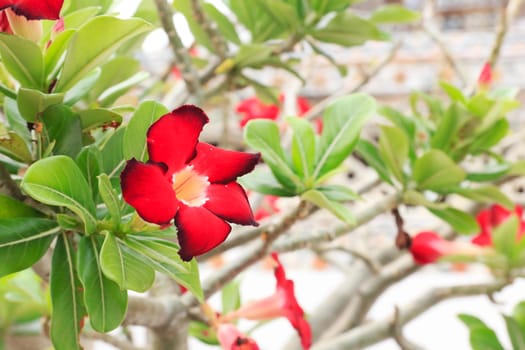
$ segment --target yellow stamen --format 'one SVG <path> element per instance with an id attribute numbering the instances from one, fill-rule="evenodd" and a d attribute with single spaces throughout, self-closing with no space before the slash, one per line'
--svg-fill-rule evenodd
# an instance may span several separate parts
<path id="1" fill-rule="evenodd" d="M 188 166 L 173 175 L 173 188 L 176 194 L 178 200 L 189 206 L 202 206 L 208 200 L 207 193 L 207 189 L 210 183 L 209 182 L 207 176 L 201 175 L 194 171 L 192 166 Z"/>

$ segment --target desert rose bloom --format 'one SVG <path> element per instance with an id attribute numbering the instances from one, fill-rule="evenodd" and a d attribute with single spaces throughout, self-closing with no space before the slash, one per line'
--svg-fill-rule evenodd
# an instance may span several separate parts
<path id="1" fill-rule="evenodd" d="M 63 0 L 0 0 L 0 11 L 9 8 L 16 14 L 24 17 L 30 20 L 41 19 L 58 19 L 63 4 Z"/>
<path id="2" fill-rule="evenodd" d="M 146 221 L 163 226 L 170 224 L 173 219 L 178 231 L 178 238 L 181 248 L 179 253 L 182 259 L 187 261 L 198 255 L 208 252 L 225 240 L 231 230 L 229 222 L 244 225 L 257 225 L 244 190 L 236 181 L 238 177 L 251 171 L 260 159 L 260 154 L 246 153 L 221 149 L 197 140 L 203 127 L 209 120 L 204 111 L 194 105 L 184 105 L 163 116 L 150 127 L 147 133 L 148 163 L 142 163 L 133 158 L 128 161 L 121 175 L 121 184 L 124 200 L 137 210 L 138 214 Z"/>
<path id="3" fill-rule="evenodd" d="M 217 336 L 220 344 L 224 350 L 259 350 L 257 343 L 252 339 L 247 337 L 242 333 L 232 324 L 227 323 L 218 325 Z"/>
<path id="4" fill-rule="evenodd" d="M 520 221 L 519 230 L 517 238 L 522 237 L 525 232 L 525 221 L 523 218 L 523 209 L 519 206 L 516 205 L 513 211 L 511 211 L 498 204 L 495 204 L 479 212 L 476 218 L 480 229 L 480 233 L 472 239 L 472 243 L 482 246 L 492 246 L 492 229 L 498 226 L 513 214 L 517 215 Z"/>
<path id="5" fill-rule="evenodd" d="M 425 231 L 417 234 L 412 239 L 410 250 L 415 262 L 420 265 L 432 263 L 447 255 L 455 255 L 476 256 L 486 253 L 486 249 L 477 245 L 468 242 L 450 241 L 444 239 L 436 233 L 431 231 Z"/>
<path id="6" fill-rule="evenodd" d="M 478 78 L 478 86 L 485 88 L 485 89 L 489 87 L 492 82 L 493 79 L 492 68 L 489 62 L 485 63 L 480 74 Z"/>
<path id="7" fill-rule="evenodd" d="M 276 253 L 272 253 L 272 257 L 275 261 L 276 265 L 274 269 L 274 273 L 276 280 L 276 291 L 273 295 L 266 298 L 243 305 L 237 310 L 229 314 L 224 316 L 224 320 L 230 321 L 239 318 L 244 318 L 252 320 L 266 320 L 281 317 L 286 317 L 299 334 L 304 349 L 309 349 L 311 345 L 311 329 L 309 324 L 305 319 L 303 310 L 296 300 L 294 289 L 294 282 L 286 278 L 284 269 L 280 262 Z"/>
<path id="8" fill-rule="evenodd" d="M 279 106 L 271 104 L 266 104 L 256 97 L 251 97 L 239 103 L 236 108 L 237 113 L 244 115 L 240 122 L 240 126 L 243 127 L 252 119 L 268 119 L 275 120 L 279 117 L 280 110 Z M 297 111 L 300 117 L 312 108 L 307 99 L 301 97 L 297 97 Z M 281 103 L 284 101 L 284 95 L 278 96 Z"/>

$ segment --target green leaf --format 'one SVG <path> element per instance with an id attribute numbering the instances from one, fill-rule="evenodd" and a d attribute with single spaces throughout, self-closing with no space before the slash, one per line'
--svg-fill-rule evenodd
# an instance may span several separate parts
<path id="1" fill-rule="evenodd" d="M 488 151 L 492 147 L 498 144 L 508 133 L 510 128 L 509 123 L 507 119 L 501 119 L 496 122 L 489 128 L 480 133 L 476 134 L 473 139 L 469 146 L 469 152 L 475 154 L 484 151 Z"/>
<path id="2" fill-rule="evenodd" d="M 72 211 L 80 217 L 84 223 L 85 232 L 89 234 L 95 231 L 96 227 L 96 220 L 94 216 L 95 210 L 95 206 L 91 196 L 91 191 L 81 171 L 71 158 L 64 156 L 55 156 L 40 160 L 29 167 L 22 181 L 21 186 L 23 190 L 35 199 L 45 204 L 66 207 Z M 48 175 L 53 173 L 53 177 Z"/>
<path id="3" fill-rule="evenodd" d="M 504 221 L 499 225 L 493 229 L 492 234 L 492 240 L 494 249 L 499 252 L 503 255 L 507 257 L 511 264 L 517 256 L 517 236 L 519 228 L 519 218 L 515 214 L 511 215 Z"/>
<path id="4" fill-rule="evenodd" d="M 514 350 L 525 350 L 525 335 L 522 331 L 518 322 L 511 317 L 503 315 L 508 333 Z"/>
<path id="5" fill-rule="evenodd" d="M 522 333 L 525 333 L 525 301 L 522 301 L 517 304 L 514 308 L 512 315 L 514 319 L 519 325 Z"/>
<path id="6" fill-rule="evenodd" d="M 352 4 L 361 1 L 359 0 L 308 0 L 312 9 L 320 15 L 324 15 L 330 12 L 336 11 L 340 11 L 345 9 Z"/>
<path id="7" fill-rule="evenodd" d="M 404 132 L 400 129 L 396 127 L 386 126 L 381 126 L 381 131 L 379 139 L 378 151 L 385 164 L 389 170 L 400 183 L 405 184 L 405 175 L 403 171 L 403 168 L 408 157 L 409 147 L 409 142 Z"/>
<path id="8" fill-rule="evenodd" d="M 282 35 L 285 29 L 266 12 L 259 2 L 253 1 L 248 2 L 245 0 L 229 0 L 228 4 L 231 10 L 236 16 L 240 23 L 241 23 L 250 31 L 252 38 L 252 42 L 260 43 L 272 38 L 276 38 Z"/>
<path id="9" fill-rule="evenodd" d="M 347 207 L 340 203 L 330 199 L 322 192 L 314 189 L 315 190 L 309 190 L 302 194 L 301 197 L 303 199 L 311 202 L 321 208 L 327 209 L 327 210 L 347 224 L 354 225 L 356 221 L 355 217 Z"/>
<path id="10" fill-rule="evenodd" d="M 70 106 L 74 105 L 75 103 L 79 101 L 87 95 L 91 90 L 96 83 L 99 78 L 101 74 L 101 70 L 97 67 L 89 72 L 65 93 L 64 99 L 64 103 Z"/>
<path id="11" fill-rule="evenodd" d="M 414 22 L 420 19 L 420 15 L 419 12 L 408 9 L 400 5 L 393 4 L 389 5 L 382 6 L 375 10 L 372 14 L 370 18 L 371 21 L 382 24 L 385 23 L 407 23 Z"/>
<path id="12" fill-rule="evenodd" d="M 497 180 L 501 178 L 511 171 L 512 167 L 509 163 L 499 163 L 497 164 L 493 164 L 486 166 L 483 170 L 475 172 L 471 172 L 467 173 L 466 180 L 477 182 L 493 181 Z"/>
<path id="13" fill-rule="evenodd" d="M 476 317 L 471 315 L 465 314 L 459 314 L 458 317 L 467 327 L 471 330 L 478 328 L 489 328 L 483 321 Z"/>
<path id="14" fill-rule="evenodd" d="M 440 120 L 434 133 L 431 137 L 430 144 L 432 148 L 443 150 L 444 152 L 448 151 L 453 143 L 458 137 L 457 133 L 465 121 L 464 111 L 456 104 L 454 102 L 446 111 Z"/>
<path id="15" fill-rule="evenodd" d="M 505 350 L 499 341 L 496 334 L 492 329 L 488 328 L 478 328 L 471 330 L 470 338 L 470 342 L 473 350 Z"/>
<path id="16" fill-rule="evenodd" d="M 316 190 L 322 192 L 329 200 L 339 202 L 347 202 L 355 200 L 361 197 L 356 193 L 346 186 L 334 184 L 325 185 L 319 186 L 315 188 Z"/>
<path id="17" fill-rule="evenodd" d="M 195 14 L 192 8 L 191 0 L 173 0 L 173 7 L 178 11 L 183 14 L 187 22 L 189 28 L 195 39 L 197 43 L 203 46 L 211 52 L 215 51 L 214 50 L 214 46 L 210 38 L 207 33 L 199 22 L 195 17 Z"/>
<path id="18" fill-rule="evenodd" d="M 479 227 L 476 220 L 469 214 L 454 208 L 447 208 L 442 209 L 432 208 L 427 208 L 431 213 L 440 218 L 449 224 L 453 228 L 455 232 L 462 234 L 473 234 L 479 232 Z"/>
<path id="19" fill-rule="evenodd" d="M 18 108 L 21 115 L 25 120 L 29 122 L 33 122 L 38 121 L 41 113 L 48 107 L 57 104 L 62 103 L 64 96 L 63 94 L 46 94 L 36 90 L 31 89 L 21 88 L 18 93 L 17 102 Z"/>
<path id="20" fill-rule="evenodd" d="M 417 183 L 419 188 L 437 191 L 448 191 L 450 187 L 455 186 L 465 179 L 466 175 L 465 171 L 460 167 L 446 154 L 439 150 L 432 149 L 416 160 L 413 166 L 413 180 Z"/>
<path id="21" fill-rule="evenodd" d="M 46 75 L 46 79 L 52 79 L 57 76 L 58 72 L 61 67 L 60 63 L 63 58 L 68 45 L 71 38 L 76 31 L 77 30 L 67 29 L 62 32 L 58 33 L 52 40 L 50 45 L 47 49 L 44 54 L 44 63 Z"/>
<path id="22" fill-rule="evenodd" d="M 120 225 L 121 218 L 120 205 L 120 201 L 118 196 L 111 184 L 109 177 L 104 173 L 97 176 L 98 180 L 98 186 L 100 195 L 106 206 L 113 224 L 113 227 L 118 228 Z"/>
<path id="23" fill-rule="evenodd" d="M 0 219 L 12 218 L 21 217 L 36 217 L 43 216 L 43 214 L 29 206 L 19 201 L 8 196 L 2 195 L 0 193 Z"/>
<path id="24" fill-rule="evenodd" d="M 27 145 L 31 144 L 32 137 L 27 127 L 27 122 L 22 116 L 18 108 L 16 100 L 6 97 L 3 100 L 3 109 L 4 115 L 9 125 L 9 129 L 14 132 L 18 134 L 21 138 L 25 140 Z"/>
<path id="25" fill-rule="evenodd" d="M 43 135 L 48 144 L 54 143 L 53 154 L 60 154 L 75 158 L 82 148 L 82 131 L 80 117 L 68 107 L 64 105 L 59 104 L 48 107 L 42 114 L 41 119 L 44 125 Z"/>
<path id="26" fill-rule="evenodd" d="M 82 287 L 78 278 L 75 261 L 75 254 L 66 234 L 62 234 L 57 241 L 53 255 L 51 268 L 50 287 L 52 310 L 50 335 L 53 345 L 56 350 L 80 350 L 82 349 L 79 343 L 79 336 L 81 329 L 81 323 L 85 313 L 82 295 Z"/>
<path id="27" fill-rule="evenodd" d="M 323 130 L 320 139 L 319 148 L 316 159 L 316 165 L 313 175 L 314 179 L 319 179 L 324 175 L 338 167 L 351 153 L 358 140 L 360 132 L 368 118 L 374 115 L 376 110 L 376 104 L 374 99 L 367 95 L 362 93 L 358 93 L 339 98 L 326 109 L 323 115 Z"/>
<path id="28" fill-rule="evenodd" d="M 258 120 L 251 120 L 246 126 L 244 132 L 244 138 L 247 144 L 252 148 L 260 152 L 264 160 L 271 170 L 277 180 L 288 190 L 293 191 L 302 186 L 300 178 L 292 169 L 285 155 L 280 142 L 280 138 L 279 129 L 276 123 L 270 120 L 256 119 Z"/>
<path id="29" fill-rule="evenodd" d="M 291 151 L 292 161 L 296 173 L 304 179 L 309 179 L 313 172 L 315 164 L 316 152 L 316 136 L 311 124 L 307 121 L 298 117 L 288 117 L 286 120 L 293 130 L 292 149 Z"/>
<path id="30" fill-rule="evenodd" d="M 429 199 L 422 193 L 416 190 L 409 189 L 403 192 L 402 199 L 404 204 L 415 206 L 423 206 L 427 208 L 440 210 L 449 208 L 448 204 L 441 202 L 433 201 Z"/>
<path id="31" fill-rule="evenodd" d="M 105 133 L 110 135 L 106 141 L 106 142 L 101 145 L 102 163 L 102 172 L 109 174 L 118 174 L 119 169 L 123 167 L 125 163 L 125 158 L 123 152 L 123 140 L 126 128 L 122 127 L 122 126 L 115 130 L 109 130 Z"/>
<path id="32" fill-rule="evenodd" d="M 162 116 L 169 112 L 167 108 L 161 104 L 155 101 L 146 101 L 141 103 L 129 121 L 124 134 L 123 145 L 124 158 L 129 159 L 133 158 L 144 162 L 148 160 L 148 155 L 147 151 L 146 138 L 147 132 L 150 126 Z"/>
<path id="33" fill-rule="evenodd" d="M 53 239 L 60 230 L 56 223 L 49 220 L 31 217 L 13 217 L 0 220 L 0 277 L 31 267 L 35 263 L 44 255 Z M 19 210 L 15 215 L 21 214 Z M 17 208 L 21 208 L 19 204 Z M 26 209 L 21 210 L 26 211 Z"/>
<path id="34" fill-rule="evenodd" d="M 29 150 L 25 140 L 15 132 L 10 131 L 4 134 L 0 134 L 0 153 L 5 155 L 14 160 L 26 163 L 30 163 L 32 160 L 32 156 Z"/>
<path id="35" fill-rule="evenodd" d="M 462 91 L 458 88 L 446 82 L 440 80 L 439 84 L 441 88 L 445 91 L 451 100 L 460 103 L 461 105 L 465 105 L 467 101 L 467 99 L 464 95 Z"/>
<path id="36" fill-rule="evenodd" d="M 103 273 L 100 259 L 101 241 L 93 236 L 81 238 L 78 248 L 78 266 L 79 276 L 84 288 L 84 301 L 89 317 L 93 329 L 99 332 L 108 332 L 118 327 L 122 322 L 126 313 L 127 307 L 127 290 L 121 290 L 115 282 L 107 278 Z"/>
<path id="37" fill-rule="evenodd" d="M 93 198 L 97 198 L 98 194 L 98 181 L 97 177 L 99 173 L 100 175 L 102 165 L 101 164 L 101 160 L 102 156 L 99 150 L 95 145 L 91 145 L 83 148 L 76 158 L 76 163 L 82 172 L 84 176 L 87 181 L 93 195 Z"/>
<path id="38" fill-rule="evenodd" d="M 143 261 L 149 263 L 156 270 L 169 276 L 182 285 L 195 295 L 198 299 L 202 301 L 204 297 L 200 282 L 198 266 L 194 258 L 189 262 L 183 262 L 178 253 L 181 248 L 174 243 L 160 238 L 143 236 L 128 235 L 125 242 L 131 248 L 138 252 L 145 258 Z"/>
<path id="39" fill-rule="evenodd" d="M 493 185 L 486 185 L 481 187 L 471 188 L 454 187 L 450 192 L 456 193 L 466 198 L 468 198 L 480 203 L 493 203 L 495 202 L 501 204 L 507 208 L 510 209 L 514 208 L 514 203 L 497 187 Z"/>
<path id="40" fill-rule="evenodd" d="M 19 82 L 22 87 L 33 88 L 39 90 L 43 89 L 44 75 L 44 63 L 42 53 L 38 45 L 31 41 L 16 35 L 11 35 L 0 32 L 0 54 L 2 58 L 2 62 L 9 73 Z"/>
<path id="41" fill-rule="evenodd" d="M 245 45 L 242 45 L 233 59 L 233 63 L 236 67 L 241 68 L 255 66 L 259 65 L 271 56 L 273 50 L 271 46 L 260 44 L 249 44 Z"/>
<path id="42" fill-rule="evenodd" d="M 240 286 L 240 282 L 234 280 L 227 284 L 223 287 L 221 292 L 222 308 L 222 314 L 225 315 L 231 312 L 236 310 L 240 307 L 241 303 Z"/>
<path id="43" fill-rule="evenodd" d="M 291 33 L 297 31 L 301 23 L 294 8 L 290 5 L 280 0 L 252 0 L 252 2 L 258 2 L 260 8 L 275 22 L 273 23 L 278 23 L 280 27 L 286 30 Z"/>
<path id="44" fill-rule="evenodd" d="M 217 24 L 217 28 L 224 38 L 237 45 L 242 45 L 240 40 L 236 29 L 231 20 L 224 14 L 220 11 L 211 3 L 206 2 L 202 5 L 205 12 L 208 16 L 211 19 Z"/>
<path id="45" fill-rule="evenodd" d="M 110 55 L 116 51 L 121 44 L 135 36 L 150 30 L 150 25 L 146 22 L 140 19 L 121 19 L 109 16 L 100 16 L 92 19 L 84 24 L 72 38 L 67 51 L 61 76 L 55 88 L 56 92 L 67 91 L 94 69 L 106 60 Z"/>
<path id="46" fill-rule="evenodd" d="M 381 180 L 390 184 L 393 185 L 388 168 L 385 165 L 383 159 L 382 159 L 376 146 L 370 142 L 363 139 L 359 139 L 356 145 L 355 149 L 358 155 L 363 158 L 367 165 L 373 168 L 379 176 Z"/>
<path id="47" fill-rule="evenodd" d="M 358 45 L 362 44 L 368 40 L 380 40 L 380 41 L 388 39 L 387 34 L 379 29 L 374 23 L 357 16 L 349 12 L 339 12 L 325 25 L 319 28 L 311 29 L 308 34 L 321 42 L 337 44 L 345 47 Z"/>
<path id="48" fill-rule="evenodd" d="M 120 243 L 112 233 L 107 233 L 100 254 L 101 266 L 105 276 L 117 283 L 121 289 L 130 289 L 139 292 L 144 292 L 148 290 L 154 282 L 155 276 L 154 270 L 148 265 L 142 261 L 138 254 L 132 251 L 124 245 Z"/>
<path id="49" fill-rule="evenodd" d="M 99 97 L 99 101 L 100 105 L 108 107 L 115 103 L 116 100 L 123 95 L 129 90 L 137 85 L 149 77 L 151 77 L 149 73 L 144 71 L 140 71 L 127 79 L 117 84 L 110 87 L 103 92 Z"/>
<path id="50" fill-rule="evenodd" d="M 237 179 L 245 187 L 251 190 L 264 194 L 273 195 L 283 197 L 291 197 L 296 195 L 295 191 L 290 190 L 283 187 L 282 184 L 277 181 L 271 172 L 261 168 L 256 168 L 255 170 Z"/>
<path id="51" fill-rule="evenodd" d="M 79 111 L 78 114 L 79 115 L 82 127 L 82 131 L 85 132 L 96 128 L 114 124 L 119 125 L 121 124 L 123 119 L 121 115 L 111 110 L 102 108 L 97 108 L 93 109 L 90 109 Z"/>

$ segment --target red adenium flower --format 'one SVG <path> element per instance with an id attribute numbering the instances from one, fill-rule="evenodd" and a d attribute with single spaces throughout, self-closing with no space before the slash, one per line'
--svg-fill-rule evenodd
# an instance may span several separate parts
<path id="1" fill-rule="evenodd" d="M 228 324 L 221 324 L 218 326 L 217 335 L 219 342 L 224 350 L 259 350 L 257 343 L 252 339 L 247 337 L 242 333 L 232 324 L 226 323 Z"/>
<path id="2" fill-rule="evenodd" d="M 420 265 L 432 263 L 447 255 L 463 255 L 474 256 L 485 253 L 485 249 L 469 242 L 449 241 L 444 239 L 436 233 L 431 231 L 423 231 L 414 236 L 411 243 L 410 250 L 415 262 Z"/>
<path id="3" fill-rule="evenodd" d="M 280 210 L 276 203 L 279 198 L 279 197 L 271 195 L 265 195 L 260 206 L 257 210 L 254 215 L 256 221 L 259 221 L 274 214 L 274 213 L 278 213 Z"/>
<path id="4" fill-rule="evenodd" d="M 492 246 L 492 229 L 498 226 L 503 222 L 508 219 L 510 215 L 516 214 L 520 221 L 518 236 L 518 239 L 522 237 L 525 232 L 525 221 L 522 216 L 524 209 L 516 205 L 513 211 L 511 211 L 498 204 L 495 204 L 479 212 L 476 218 L 481 232 L 470 241 L 473 243 L 482 246 Z"/>
<path id="5" fill-rule="evenodd" d="M 58 19 L 63 4 L 63 0 L 0 0 L 0 11 L 9 8 L 15 13 L 20 16 L 23 16 L 30 20 L 41 19 Z"/>
<path id="6" fill-rule="evenodd" d="M 275 294 L 266 298 L 244 305 L 236 311 L 224 316 L 224 320 L 233 320 L 241 317 L 252 320 L 265 320 L 280 317 L 286 317 L 299 334 L 304 349 L 309 349 L 312 341 L 312 335 L 310 326 L 304 317 L 304 311 L 298 303 L 295 296 L 294 287 L 294 282 L 286 278 L 284 269 L 280 262 L 276 253 L 272 253 L 272 258 L 276 261 L 276 266 L 274 272 L 277 284 Z"/>
<path id="7" fill-rule="evenodd" d="M 147 144 L 149 160 L 146 164 L 133 159 L 128 161 L 121 175 L 121 186 L 125 201 L 137 210 L 138 214 L 146 221 L 161 225 L 168 225 L 173 218 L 178 231 L 178 238 L 181 248 L 179 253 L 182 259 L 188 261 L 194 256 L 206 253 L 224 241 L 231 230 L 229 222 L 244 225 L 257 225 L 244 190 L 236 181 L 236 178 L 251 171 L 260 159 L 260 154 L 256 154 L 225 150 L 197 140 L 203 127 L 209 120 L 204 111 L 194 105 L 184 105 L 163 116 L 150 127 L 147 133 Z"/>
<path id="8" fill-rule="evenodd" d="M 478 85 L 483 88 L 488 88 L 492 82 L 493 79 L 492 68 L 489 62 L 485 63 L 480 74 L 478 78 Z"/>

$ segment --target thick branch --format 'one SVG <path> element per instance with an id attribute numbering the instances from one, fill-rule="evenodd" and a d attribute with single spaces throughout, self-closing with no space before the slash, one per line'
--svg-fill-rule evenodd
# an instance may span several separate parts
<path id="1" fill-rule="evenodd" d="M 3 163 L 0 163 L 0 193 L 18 200 L 22 200 L 25 198 L 15 181 L 12 179 L 11 175 Z"/>
<path id="2" fill-rule="evenodd" d="M 500 55 L 502 45 L 510 24 L 517 13 L 518 9 L 522 2 L 522 0 L 510 0 L 507 5 L 507 7 L 502 9 L 500 16 L 500 20 L 498 24 L 496 35 L 490 54 L 488 61 L 492 68 L 495 66 Z"/>
<path id="3" fill-rule="evenodd" d="M 176 64 L 180 70 L 189 92 L 191 94 L 199 101 L 202 94 L 201 87 L 198 75 L 191 61 L 191 58 L 187 50 L 184 46 L 178 33 L 177 32 L 173 22 L 173 12 L 166 0 L 155 0 L 155 2 L 160 20 L 165 31 L 169 39 L 169 41 L 176 59 Z"/>
<path id="4" fill-rule="evenodd" d="M 227 46 L 225 41 L 217 29 L 209 19 L 202 7 L 201 0 L 191 0 L 191 4 L 194 15 L 196 20 L 209 37 L 215 51 L 214 53 L 218 55 L 221 58 L 225 58 L 227 51 Z"/>
<path id="5" fill-rule="evenodd" d="M 83 337 L 89 338 L 102 341 L 115 347 L 122 350 L 147 350 L 144 348 L 136 347 L 131 343 L 125 340 L 123 340 L 109 334 L 103 333 L 90 332 L 82 334 Z"/>
<path id="6" fill-rule="evenodd" d="M 343 349 L 348 350 L 357 349 L 361 349 L 365 347 L 394 336 L 395 328 L 406 324 L 421 314 L 429 308 L 446 299 L 495 293 L 512 282 L 507 280 L 496 280 L 489 283 L 470 285 L 463 285 L 437 288 L 424 294 L 407 305 L 398 309 L 398 314 L 392 313 L 392 315 L 384 319 L 366 324 L 322 343 L 312 348 L 312 350 L 326 350 Z"/>

